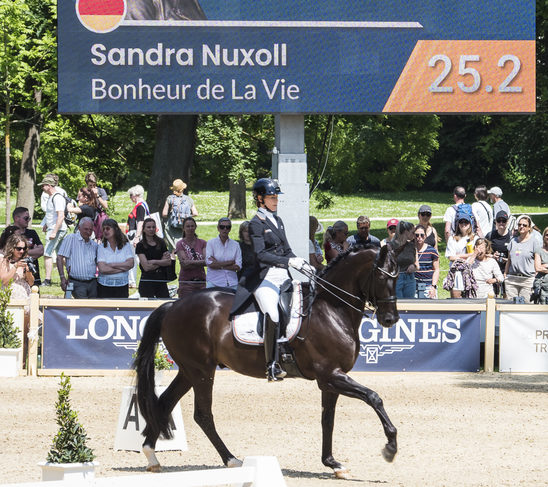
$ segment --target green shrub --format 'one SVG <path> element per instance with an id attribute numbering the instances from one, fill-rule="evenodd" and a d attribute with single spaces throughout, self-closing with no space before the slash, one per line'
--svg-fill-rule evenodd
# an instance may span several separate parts
<path id="1" fill-rule="evenodd" d="M 69 395 L 71 387 L 70 382 L 70 377 L 65 376 L 62 372 L 60 382 L 60 388 L 58 391 L 58 400 L 56 404 L 57 417 L 56 421 L 59 428 L 47 457 L 47 461 L 51 463 L 81 463 L 94 461 L 94 453 L 86 444 L 88 437 L 83 427 L 78 421 L 77 413 L 71 409 Z"/>
<path id="2" fill-rule="evenodd" d="M 17 348 L 21 347 L 21 341 L 18 335 L 19 331 L 14 325 L 13 314 L 7 311 L 12 292 L 11 283 L 8 287 L 0 286 L 0 348 Z"/>

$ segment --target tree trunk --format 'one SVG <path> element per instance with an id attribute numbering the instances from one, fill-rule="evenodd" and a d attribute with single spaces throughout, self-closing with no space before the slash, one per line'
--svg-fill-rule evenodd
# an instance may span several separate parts
<path id="1" fill-rule="evenodd" d="M 171 192 L 170 187 L 174 179 L 180 178 L 189 185 L 190 193 L 192 192 L 189 182 L 196 141 L 196 132 L 198 117 L 194 115 L 160 115 L 158 119 L 156 135 L 156 143 L 152 170 L 148 188 L 147 202 L 151 212 L 161 211 L 166 198 Z"/>
<path id="2" fill-rule="evenodd" d="M 240 178 L 239 182 L 234 182 L 231 180 L 229 180 L 229 200 L 228 217 L 232 219 L 246 219 L 246 184 L 244 178 Z"/>

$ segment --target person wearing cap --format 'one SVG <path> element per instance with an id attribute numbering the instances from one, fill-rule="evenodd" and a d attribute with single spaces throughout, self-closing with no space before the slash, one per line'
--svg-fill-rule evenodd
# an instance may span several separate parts
<path id="1" fill-rule="evenodd" d="M 509 228 L 509 216 L 507 212 L 503 211 L 499 211 L 495 216 L 495 229 L 490 232 L 486 235 L 486 239 L 491 243 L 491 247 L 493 251 L 493 257 L 497 262 L 502 273 L 504 272 L 508 258 L 508 246 L 512 238 L 512 233 Z M 497 296 L 503 297 L 504 293 L 504 282 L 495 285 L 495 291 Z"/>
<path id="2" fill-rule="evenodd" d="M 229 218 L 225 217 L 218 220 L 217 228 L 219 233 L 218 237 L 209 240 L 206 245 L 206 263 L 208 270 L 206 278 L 207 280 L 207 287 L 229 287 L 235 289 L 238 283 L 237 272 L 241 269 L 242 263 L 242 259 L 241 250 L 238 242 L 229 238 L 229 234 L 231 230 L 232 224 Z"/>
<path id="3" fill-rule="evenodd" d="M 525 303 L 529 303 L 535 276 L 535 254 L 540 253 L 541 247 L 536 239 L 532 235 L 533 227 L 533 223 L 531 219 L 528 215 L 522 215 L 517 218 L 517 226 L 518 236 L 512 238 L 508 246 L 508 258 L 504 273 L 505 279 L 506 295 L 507 299 L 512 299 L 518 297 L 522 297 L 525 301 Z"/>
<path id="4" fill-rule="evenodd" d="M 188 195 L 182 194 L 188 185 L 181 179 L 175 179 L 170 188 L 173 193 L 167 197 L 162 212 L 162 217 L 167 220 L 165 224 L 165 238 L 170 249 L 174 249 L 178 240 L 182 239 L 184 220 L 189 216 L 195 217 L 199 214 L 193 200 Z"/>
<path id="5" fill-rule="evenodd" d="M 512 214 L 508 205 L 502 198 L 503 193 L 501 188 L 497 186 L 492 186 L 487 192 L 493 205 L 493 214 L 496 219 L 496 215 L 501 211 L 505 211 L 510 218 Z M 493 229 L 496 227 L 494 225 Z"/>
<path id="6" fill-rule="evenodd" d="M 348 237 L 347 240 L 349 247 L 352 247 L 358 245 L 372 244 L 380 248 L 380 240 L 376 237 L 370 234 L 370 220 L 368 216 L 359 216 L 356 223 L 357 229 L 357 233 Z"/>
<path id="7" fill-rule="evenodd" d="M 399 222 L 400 221 L 395 218 L 390 218 L 392 219 L 389 219 L 386 226 L 387 228 L 387 237 L 380 242 L 380 246 L 382 247 L 386 245 L 386 243 L 392 241 L 396 233 L 397 226 Z"/>
<path id="8" fill-rule="evenodd" d="M 63 194 L 57 190 L 57 181 L 52 175 L 48 175 L 37 185 L 42 187 L 42 191 L 48 195 L 48 198 L 45 205 L 45 216 L 44 220 L 43 231 L 46 235 L 46 245 L 44 251 L 44 258 L 45 276 L 42 286 L 50 286 L 54 259 L 64 237 L 67 231 L 67 226 L 64 219 L 65 215 L 66 200 Z"/>
<path id="9" fill-rule="evenodd" d="M 471 205 L 473 214 L 477 224 L 477 232 L 479 237 L 484 237 L 493 229 L 494 217 L 492 209 L 487 201 L 488 197 L 486 186 L 482 185 L 475 188 L 474 195 L 476 201 Z"/>
<path id="10" fill-rule="evenodd" d="M 418 214 L 419 224 L 423 226 L 426 230 L 426 236 L 425 243 L 433 247 L 438 251 L 438 243 L 440 239 L 435 228 L 431 223 L 432 211 L 431 206 L 424 204 L 419 207 Z"/>

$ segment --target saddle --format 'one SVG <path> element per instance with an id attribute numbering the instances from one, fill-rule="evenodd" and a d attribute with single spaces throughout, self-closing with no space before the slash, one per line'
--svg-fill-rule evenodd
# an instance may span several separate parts
<path id="1" fill-rule="evenodd" d="M 280 320 L 280 341 L 291 341 L 297 334 L 301 326 L 303 307 L 303 297 L 302 286 L 299 281 L 293 281 L 288 280 L 282 285 L 278 305 Z M 255 299 L 251 299 L 250 303 L 243 313 L 232 317 L 231 321 L 233 333 L 236 340 L 242 344 L 259 346 L 263 344 L 263 331 L 264 316 L 259 307 Z"/>

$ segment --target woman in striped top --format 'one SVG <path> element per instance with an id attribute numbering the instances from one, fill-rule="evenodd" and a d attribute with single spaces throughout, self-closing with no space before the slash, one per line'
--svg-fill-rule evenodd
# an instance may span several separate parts
<path id="1" fill-rule="evenodd" d="M 415 243 L 418 256 L 419 268 L 415 273 L 416 286 L 417 290 L 416 297 L 420 299 L 433 299 L 437 298 L 437 284 L 439 277 L 439 255 L 437 250 L 432 246 L 425 242 L 426 236 L 426 228 L 420 224 L 415 227 Z"/>

